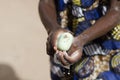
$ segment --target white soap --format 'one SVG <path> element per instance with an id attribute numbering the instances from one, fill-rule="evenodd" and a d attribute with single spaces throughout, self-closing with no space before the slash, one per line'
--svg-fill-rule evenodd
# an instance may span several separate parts
<path id="1" fill-rule="evenodd" d="M 71 46 L 74 38 L 72 34 L 68 32 L 64 32 L 66 33 L 61 33 L 57 39 L 57 48 L 62 51 L 66 51 L 69 50 L 69 49 Z"/>

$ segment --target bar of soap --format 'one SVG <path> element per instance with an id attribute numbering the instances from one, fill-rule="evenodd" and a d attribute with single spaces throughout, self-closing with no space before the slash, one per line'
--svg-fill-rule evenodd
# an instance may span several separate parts
<path id="1" fill-rule="evenodd" d="M 62 51 L 66 51 L 69 50 L 70 46 L 71 47 L 73 40 L 74 39 L 72 34 L 68 32 L 64 32 L 66 33 L 61 33 L 57 39 L 57 48 Z"/>

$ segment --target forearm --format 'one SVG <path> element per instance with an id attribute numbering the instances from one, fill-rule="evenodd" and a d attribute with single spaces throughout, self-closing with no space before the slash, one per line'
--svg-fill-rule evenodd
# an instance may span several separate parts
<path id="1" fill-rule="evenodd" d="M 39 12 L 42 22 L 44 25 L 48 33 L 49 33 L 54 30 L 60 27 L 57 23 L 56 9 L 55 7 L 54 0 L 40 0 L 39 7 Z"/>
<path id="2" fill-rule="evenodd" d="M 84 32 L 77 37 L 80 39 L 82 38 L 83 44 L 83 45 L 89 42 L 90 41 L 91 41 L 101 36 L 102 36 L 108 32 L 117 25 L 119 20 L 120 20 L 120 12 L 113 9 L 112 9 L 108 11 L 105 16 L 104 16 L 98 20 L 96 22 L 93 26 L 84 31 Z"/>

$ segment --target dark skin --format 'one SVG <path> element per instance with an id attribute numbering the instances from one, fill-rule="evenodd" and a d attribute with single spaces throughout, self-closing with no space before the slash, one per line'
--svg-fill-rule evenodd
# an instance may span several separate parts
<path id="1" fill-rule="evenodd" d="M 107 12 L 105 16 L 102 17 L 98 20 L 96 22 L 93 26 L 89 28 L 79 35 L 75 37 L 74 36 L 74 40 L 70 49 L 68 52 L 68 55 L 64 54 L 66 53 L 58 50 L 57 49 L 56 45 L 55 42 L 56 44 L 56 39 L 58 35 L 59 34 L 63 32 L 67 32 L 66 30 L 62 29 L 58 23 L 57 22 L 56 9 L 54 4 L 54 0 L 40 0 L 39 9 L 40 16 L 43 23 L 47 31 L 49 36 L 48 37 L 48 44 L 50 48 L 51 46 L 53 50 L 57 52 L 59 56 L 59 60 L 61 61 L 63 65 L 68 65 L 68 63 L 64 60 L 66 60 L 70 63 L 72 64 L 76 62 L 81 58 L 82 54 L 82 49 L 85 44 L 91 41 L 104 35 L 111 30 L 119 23 L 120 23 L 120 1 L 118 0 L 111 0 L 111 4 L 110 8 Z M 48 53 L 50 53 L 49 51 L 49 47 L 48 49 Z"/>

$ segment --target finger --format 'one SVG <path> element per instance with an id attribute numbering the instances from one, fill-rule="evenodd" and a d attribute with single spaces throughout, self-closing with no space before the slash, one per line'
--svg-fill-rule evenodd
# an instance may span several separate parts
<path id="1" fill-rule="evenodd" d="M 64 58 L 64 56 L 62 52 L 60 53 L 59 54 L 59 61 L 65 66 L 67 66 L 68 65 Z"/>
<path id="2" fill-rule="evenodd" d="M 57 47 L 55 46 L 54 45 L 54 50 L 57 51 L 58 51 Z"/>
<path id="3" fill-rule="evenodd" d="M 59 61 L 65 66 L 69 65 L 69 64 L 64 58 L 64 54 L 66 53 L 59 51 Z"/>
<path id="4" fill-rule="evenodd" d="M 71 64 L 72 64 L 77 61 L 76 60 L 76 59 L 68 55 L 65 55 L 65 59 Z"/>
<path id="5" fill-rule="evenodd" d="M 60 33 L 61 33 L 63 32 L 58 30 L 57 32 L 53 33 L 52 38 L 51 36 L 52 40 L 52 45 L 55 46 L 56 46 L 57 42 L 57 38 L 59 37 Z"/>
<path id="6" fill-rule="evenodd" d="M 68 52 L 69 56 L 70 55 L 75 51 L 77 50 L 76 47 L 71 46 Z"/>
<path id="7" fill-rule="evenodd" d="M 67 55 L 65 55 L 65 59 L 72 64 L 73 63 L 77 62 L 81 57 L 82 55 L 83 54 L 79 51 L 81 50 L 78 50 L 74 52 L 71 56 Z"/>
<path id="8" fill-rule="evenodd" d="M 81 45 L 82 44 L 78 43 L 78 39 L 75 37 L 71 46 L 68 52 L 69 56 L 70 55 L 77 50 L 81 48 L 80 44 Z"/>

